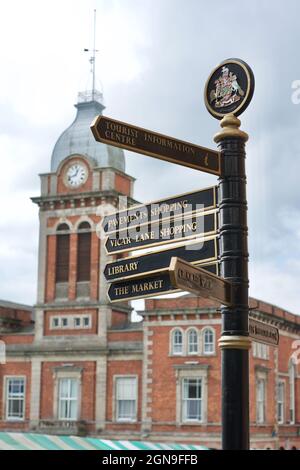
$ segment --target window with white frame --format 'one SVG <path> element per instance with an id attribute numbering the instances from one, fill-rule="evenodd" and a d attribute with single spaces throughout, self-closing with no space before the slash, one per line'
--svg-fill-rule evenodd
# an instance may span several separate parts
<path id="1" fill-rule="evenodd" d="M 266 383 L 265 379 L 261 378 L 257 378 L 256 389 L 256 406 L 257 424 L 261 424 L 265 422 L 265 401 L 266 387 Z"/>
<path id="2" fill-rule="evenodd" d="M 54 329 L 60 328 L 60 318 L 58 317 L 52 317 L 51 320 L 51 328 Z"/>
<path id="3" fill-rule="evenodd" d="M 83 328 L 90 328 L 91 326 L 91 316 L 89 315 L 85 316 L 83 316 Z"/>
<path id="4" fill-rule="evenodd" d="M 116 377 L 115 384 L 116 408 L 116 420 L 125 422 L 132 421 L 136 421 L 137 417 L 137 377 Z"/>
<path id="5" fill-rule="evenodd" d="M 82 318 L 79 316 L 73 318 L 74 324 L 74 328 L 79 329 L 83 326 L 81 326 L 82 324 Z"/>
<path id="6" fill-rule="evenodd" d="M 202 402 L 203 404 L 202 395 L 202 378 L 184 378 L 182 381 L 182 421 L 187 422 L 196 421 L 201 422 L 203 413 L 202 410 Z"/>
<path id="7" fill-rule="evenodd" d="M 61 328 L 68 328 L 69 326 L 69 318 L 67 317 L 62 317 L 61 320 Z"/>
<path id="8" fill-rule="evenodd" d="M 295 423 L 295 365 L 291 359 L 289 366 L 289 381 L 290 397 L 289 401 L 290 419 L 290 423 L 293 424 Z"/>
<path id="9" fill-rule="evenodd" d="M 79 384 L 79 380 L 75 378 L 60 378 L 58 382 L 58 419 L 70 421 L 77 420 L 78 416 L 78 398 Z"/>
<path id="10" fill-rule="evenodd" d="M 206 328 L 203 332 L 203 354 L 207 355 L 216 353 L 215 352 L 215 339 L 214 330 L 210 328 Z"/>
<path id="11" fill-rule="evenodd" d="M 187 340 L 188 346 L 188 354 L 197 354 L 198 352 L 199 347 L 198 344 L 198 334 L 197 330 L 193 328 L 188 331 L 187 337 L 188 341 Z"/>
<path id="12" fill-rule="evenodd" d="M 182 330 L 177 329 L 172 331 L 172 354 L 175 355 L 182 355 L 183 353 L 183 335 L 181 331 Z"/>
<path id="13" fill-rule="evenodd" d="M 256 342 L 253 342 L 253 357 L 254 357 L 266 360 L 269 359 L 269 346 L 265 344 Z"/>
<path id="14" fill-rule="evenodd" d="M 24 420 L 25 414 L 25 377 L 7 377 L 6 380 L 6 419 L 11 421 L 16 420 Z"/>
<path id="15" fill-rule="evenodd" d="M 279 424 L 283 424 L 284 422 L 284 418 L 285 398 L 285 382 L 283 381 L 279 381 L 278 384 L 277 393 L 278 391 L 277 402 L 277 412 L 278 422 Z"/>

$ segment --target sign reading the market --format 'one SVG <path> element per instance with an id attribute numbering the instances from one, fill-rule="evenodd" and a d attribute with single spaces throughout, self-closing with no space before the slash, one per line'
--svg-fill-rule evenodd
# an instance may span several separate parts
<path id="1" fill-rule="evenodd" d="M 209 112 L 217 119 L 221 119 L 226 115 L 231 113 L 238 117 L 248 106 L 252 98 L 254 91 L 254 76 L 250 67 L 243 61 L 235 59 L 227 59 L 212 71 L 206 83 L 205 90 L 205 104 Z"/>
<path id="2" fill-rule="evenodd" d="M 213 299 L 218 301 L 225 305 L 230 306 L 233 304 L 232 288 L 232 284 L 224 279 L 219 277 L 215 274 L 207 273 L 203 268 L 194 266 L 188 262 L 177 258 L 172 258 L 169 269 L 172 285 L 176 288 L 194 293 L 202 297 Z"/>
<path id="3" fill-rule="evenodd" d="M 164 135 L 103 116 L 99 115 L 92 124 L 91 129 L 96 140 L 107 144 L 150 156 L 156 158 L 217 175 L 221 175 L 220 160 L 220 153 L 205 147 L 202 147 Z"/>
<path id="4" fill-rule="evenodd" d="M 134 300 L 136 299 L 168 294 L 178 292 L 179 288 L 174 287 L 171 281 L 169 271 L 164 272 L 138 279 L 129 279 L 118 282 L 113 282 L 108 289 L 108 297 L 110 302 L 114 302 Z M 218 273 L 218 263 L 214 263 L 206 266 L 203 269 L 209 272 Z"/>
<path id="5" fill-rule="evenodd" d="M 106 264 L 104 271 L 105 278 L 109 281 L 118 280 L 126 278 L 132 278 L 156 273 L 164 270 L 168 270 L 170 262 L 172 257 L 179 257 L 194 264 L 199 263 L 209 263 L 217 260 L 217 241 L 214 237 L 214 239 L 198 242 L 200 241 L 194 241 L 175 248 L 163 250 L 138 256 L 130 257 L 117 260 Z"/>
<path id="6" fill-rule="evenodd" d="M 205 211 L 216 208 L 217 200 L 217 186 L 206 188 L 206 189 L 174 196 L 166 199 L 154 201 L 145 205 L 140 205 L 128 208 L 112 214 L 105 216 L 103 220 L 102 226 L 105 233 L 112 232 L 139 225 L 143 223 L 154 222 L 167 218 L 179 216 L 182 214 L 186 215 L 195 212 Z"/>
<path id="7" fill-rule="evenodd" d="M 255 341 L 268 344 L 274 346 L 278 346 L 279 342 L 279 330 L 275 327 L 266 323 L 249 318 L 249 334 Z"/>
<path id="8" fill-rule="evenodd" d="M 125 229 L 118 232 L 109 233 L 105 245 L 108 254 L 118 253 L 141 249 L 146 247 L 177 242 L 184 240 L 188 240 L 193 238 L 214 235 L 217 229 L 217 216 L 216 212 L 210 213 L 203 213 L 196 214 L 186 217 L 182 217 L 175 219 L 165 219 L 159 222 L 153 224 L 151 223 Z"/>

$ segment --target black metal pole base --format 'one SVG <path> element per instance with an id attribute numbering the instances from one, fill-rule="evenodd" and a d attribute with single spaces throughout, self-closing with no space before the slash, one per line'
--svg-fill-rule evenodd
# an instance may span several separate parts
<path id="1" fill-rule="evenodd" d="M 240 121 L 234 115 L 227 115 L 221 122 L 222 131 L 214 137 L 222 156 L 222 175 L 219 180 L 219 199 L 220 257 L 221 275 L 233 284 L 234 300 L 232 307 L 222 307 L 222 335 L 219 343 L 222 351 L 222 445 L 224 450 L 249 450 L 249 354 L 250 342 L 248 334 L 248 267 L 246 177 L 245 172 L 245 143 L 248 138 L 247 134 L 239 130 Z"/>

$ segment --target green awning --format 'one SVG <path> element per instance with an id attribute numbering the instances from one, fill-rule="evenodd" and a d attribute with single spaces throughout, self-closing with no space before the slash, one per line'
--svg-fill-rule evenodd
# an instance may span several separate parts
<path id="1" fill-rule="evenodd" d="M 134 451 L 139 450 L 154 450 L 158 451 L 171 450 L 208 450 L 206 447 L 198 445 L 189 445 L 173 443 L 162 443 L 138 441 L 114 440 L 100 439 L 93 437 L 84 437 L 59 435 L 49 435 L 30 433 L 0 432 L 0 450 L 130 450 Z"/>

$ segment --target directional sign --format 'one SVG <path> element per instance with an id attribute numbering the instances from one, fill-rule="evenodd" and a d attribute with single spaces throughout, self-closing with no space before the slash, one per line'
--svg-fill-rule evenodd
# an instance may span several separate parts
<path id="1" fill-rule="evenodd" d="M 176 288 L 178 288 L 184 291 L 188 291 L 204 297 L 216 300 L 227 306 L 231 306 L 233 302 L 232 295 L 232 284 L 216 275 L 208 273 L 202 268 L 196 267 L 185 261 L 177 258 L 172 258 L 170 265 L 170 274 L 172 285 Z"/>
<path id="2" fill-rule="evenodd" d="M 202 209 L 207 211 L 208 210 L 216 208 L 217 200 L 217 186 L 212 187 L 197 191 L 178 195 L 165 199 L 151 202 L 145 205 L 140 205 L 132 207 L 126 209 L 104 217 L 102 226 L 105 233 L 112 232 L 139 225 L 148 222 L 155 222 L 161 219 L 179 216 L 182 214 L 186 215 L 193 212 L 198 212 Z"/>
<path id="3" fill-rule="evenodd" d="M 150 156 L 156 158 L 217 175 L 221 175 L 220 153 L 216 151 L 203 147 L 199 146 L 148 130 L 100 115 L 92 122 L 91 129 L 96 140 L 107 144 Z"/>
<path id="4" fill-rule="evenodd" d="M 255 341 L 268 344 L 276 347 L 279 343 L 279 330 L 275 327 L 266 323 L 249 318 L 249 334 Z"/>
<path id="5" fill-rule="evenodd" d="M 179 289 L 172 285 L 169 271 L 164 271 L 166 272 L 159 273 L 152 276 L 143 277 L 142 279 L 129 279 L 118 282 L 115 282 L 111 284 L 108 290 L 108 297 L 110 302 L 114 303 L 114 302 L 134 300 L 141 298 L 153 297 L 155 296 L 178 292 Z M 218 272 L 218 263 L 212 263 L 211 265 L 207 265 L 204 269 L 211 272 L 216 273 Z"/>
<path id="6" fill-rule="evenodd" d="M 108 281 L 119 280 L 119 279 L 139 277 L 156 273 L 164 270 L 168 270 L 170 262 L 172 257 L 179 257 L 194 264 L 205 263 L 209 263 L 217 260 L 217 241 L 216 238 L 200 242 L 198 241 L 186 244 L 175 248 L 163 250 L 138 256 L 125 258 L 114 261 L 107 264 L 104 270 L 104 275 Z"/>
<path id="7" fill-rule="evenodd" d="M 160 222 L 141 225 L 137 227 L 133 227 L 108 234 L 105 246 L 108 254 L 118 253 L 141 249 L 146 247 L 177 242 L 184 240 L 188 240 L 193 238 L 214 235 L 217 229 L 217 216 L 216 212 L 210 213 L 204 213 L 202 212 L 186 217 L 174 219 L 165 219 Z"/>

